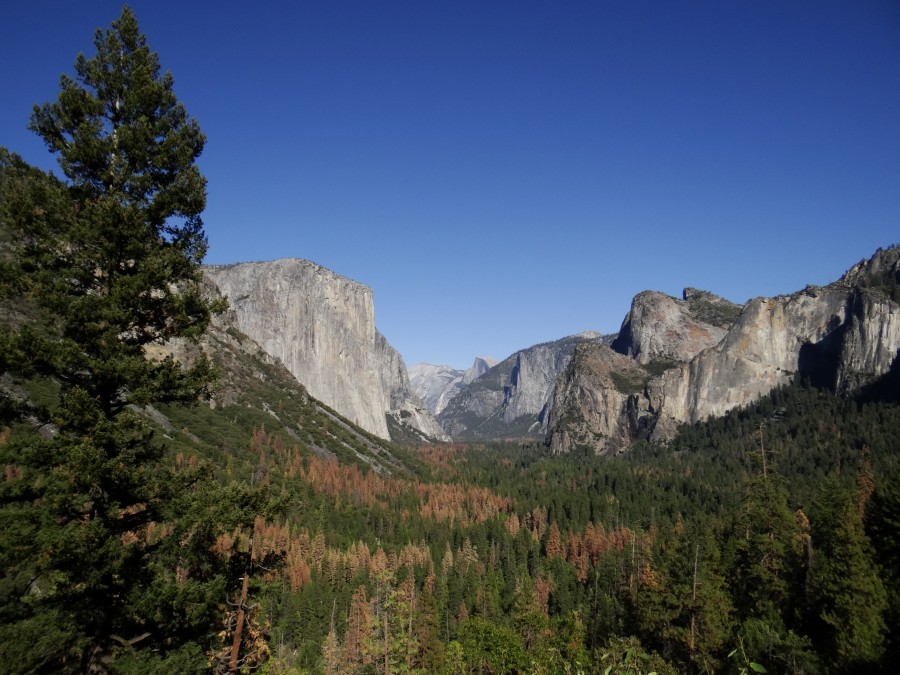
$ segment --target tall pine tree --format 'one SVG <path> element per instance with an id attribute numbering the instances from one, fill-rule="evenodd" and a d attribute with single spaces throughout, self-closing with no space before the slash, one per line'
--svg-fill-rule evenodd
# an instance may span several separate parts
<path id="1" fill-rule="evenodd" d="M 205 205 L 205 181 L 195 164 L 206 139 L 174 95 L 172 75 L 161 72 L 157 55 L 150 50 L 127 6 L 109 29 L 96 31 L 94 57 L 77 56 L 74 77 L 62 76 L 58 100 L 33 109 L 30 126 L 57 156 L 65 181 L 41 173 L 5 151 L 0 159 L 0 216 L 11 240 L 11 253 L 2 260 L 3 300 L 33 307 L 31 319 L 0 330 L 0 372 L 10 379 L 37 381 L 58 392 L 58 402 L 40 410 L 7 396 L 1 411 L 15 432 L 0 448 L 0 460 L 9 467 L 0 486 L 0 613 L 0 655 L 6 665 L 18 671 L 105 671 L 118 654 L 169 655 L 182 673 L 204 665 L 202 650 L 194 641 L 210 627 L 212 612 L 225 593 L 220 572 L 195 556 L 207 556 L 217 525 L 229 526 L 245 517 L 240 508 L 210 516 L 226 503 L 201 494 L 202 474 L 170 471 L 163 461 L 164 454 L 140 408 L 155 402 L 192 403 L 205 394 L 212 370 L 203 358 L 187 369 L 171 359 L 148 359 L 148 348 L 176 337 L 196 338 L 202 334 L 215 307 L 201 296 L 199 264 L 207 248 L 200 215 Z"/>

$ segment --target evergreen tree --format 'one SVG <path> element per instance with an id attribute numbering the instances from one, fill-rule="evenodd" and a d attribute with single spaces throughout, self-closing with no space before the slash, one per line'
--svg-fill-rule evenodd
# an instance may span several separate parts
<path id="1" fill-rule="evenodd" d="M 870 507 L 865 514 L 868 535 L 875 548 L 876 558 L 879 564 L 881 578 L 888 596 L 888 606 L 885 616 L 885 621 L 888 628 L 885 660 L 889 662 L 896 662 L 900 655 L 900 476 L 892 475 L 877 485 Z"/>
<path id="2" fill-rule="evenodd" d="M 778 477 L 760 475 L 751 480 L 744 498 L 733 541 L 735 548 L 735 586 L 739 615 L 743 618 L 761 619 L 773 626 L 781 626 L 794 620 L 805 571 L 802 529 L 787 505 L 787 492 Z"/>
<path id="3" fill-rule="evenodd" d="M 792 513 L 788 507 L 788 496 L 781 477 L 770 472 L 752 479 L 743 498 L 736 528 L 729 543 L 733 548 L 732 575 L 736 614 L 740 621 L 738 639 L 750 659 L 770 667 L 780 664 L 784 671 L 795 673 L 816 672 L 814 655 L 810 653 L 809 639 L 796 631 L 800 623 L 799 615 L 805 602 L 808 533 L 805 528 L 806 519 L 802 512 Z"/>
<path id="4" fill-rule="evenodd" d="M 863 522 L 857 501 L 851 493 L 835 482 L 828 482 L 819 501 L 813 531 L 814 561 L 811 574 L 813 601 L 818 621 L 818 639 L 821 650 L 829 656 L 835 672 L 864 672 L 876 666 L 883 652 L 886 628 L 884 617 L 887 606 L 887 596 L 873 560 L 872 548 L 863 528 Z"/>
<path id="5" fill-rule="evenodd" d="M 198 338 L 217 308 L 202 298 L 199 265 L 207 249 L 200 216 L 205 204 L 205 182 L 194 163 L 204 146 L 204 136 L 174 95 L 172 75 L 164 74 L 127 6 L 109 29 L 95 33 L 95 57 L 77 56 L 74 78 L 63 75 L 58 100 L 33 109 L 30 126 L 57 156 L 66 181 L 40 173 L 7 153 L 1 159 L 0 217 L 10 233 L 12 254 L 2 262 L 3 293 L 36 308 L 34 320 L 0 330 L 0 372 L 15 378 L 38 378 L 59 390 L 58 403 L 39 415 L 42 434 L 29 433 L 21 423 L 0 450 L 0 461 L 12 468 L 0 488 L 2 628 L 0 646 L 5 665 L 21 671 L 104 671 L 118 653 L 129 655 L 136 649 L 171 658 L 182 673 L 204 666 L 200 637 L 210 631 L 213 613 L 225 590 L 222 574 L 208 559 L 217 528 L 234 526 L 260 505 L 255 497 L 243 495 L 243 505 L 212 498 L 200 489 L 207 477 L 202 468 L 173 472 L 163 464 L 164 451 L 140 409 L 152 403 L 193 403 L 206 393 L 212 370 L 204 358 L 185 369 L 172 359 L 149 359 L 149 348 L 176 337 Z M 2 407 L 7 421 L 25 411 L 7 401 Z"/>
<path id="6" fill-rule="evenodd" d="M 509 628 L 499 626 L 479 618 L 469 618 L 460 627 L 460 642 L 470 672 L 485 672 L 506 674 L 527 672 L 528 660 L 521 637 Z"/>
<path id="7" fill-rule="evenodd" d="M 420 650 L 417 666 L 426 673 L 435 673 L 439 671 L 444 658 L 444 647 L 440 640 L 439 611 L 432 590 L 426 585 L 421 594 L 420 603 L 420 616 L 415 625 L 416 637 Z"/>
<path id="8" fill-rule="evenodd" d="M 636 595 L 637 612 L 642 635 L 652 638 L 648 643 L 674 662 L 691 663 L 698 672 L 714 671 L 730 637 L 732 605 L 720 566 L 720 558 L 716 542 L 698 528 L 691 528 L 688 533 L 678 533 L 657 544 L 658 556 L 665 563 L 656 571 L 648 564 L 641 574 Z"/>

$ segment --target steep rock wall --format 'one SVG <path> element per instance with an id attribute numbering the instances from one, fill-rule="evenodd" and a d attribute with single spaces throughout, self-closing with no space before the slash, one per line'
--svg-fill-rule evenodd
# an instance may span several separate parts
<path id="1" fill-rule="evenodd" d="M 731 311 L 736 317 L 739 307 L 712 294 L 687 288 L 684 293 L 686 299 L 680 300 L 656 291 L 645 291 L 635 296 L 630 309 L 612 346 L 615 351 L 631 357 L 643 366 L 655 361 L 687 361 L 705 349 L 718 343 L 726 333 L 729 325 L 720 315 Z M 713 320 L 703 320 L 696 317 L 698 313 Z M 725 310 L 716 314 L 717 322 L 711 315 L 718 309 Z M 697 312 L 704 308 L 705 313 Z"/>
<path id="2" fill-rule="evenodd" d="M 798 376 L 841 395 L 873 381 L 897 368 L 900 357 L 900 246 L 878 252 L 869 260 L 861 261 L 836 282 L 824 288 L 810 287 L 790 295 L 750 300 L 742 309 L 706 292 L 685 289 L 685 304 L 658 293 L 641 293 L 635 300 L 614 347 L 639 363 L 648 364 L 644 382 L 624 404 L 609 392 L 610 378 L 621 392 L 639 382 L 638 376 L 606 358 L 599 367 L 589 359 L 573 360 L 574 371 L 557 381 L 551 409 L 547 443 L 558 452 L 568 451 L 577 435 L 582 444 L 595 437 L 594 451 L 606 452 L 629 434 L 664 439 L 672 437 L 680 423 L 699 421 L 748 404 Z M 666 370 L 652 379 L 650 371 L 655 359 L 671 359 Z M 690 355 L 703 343 L 685 338 L 700 333 L 710 344 Z M 711 327 L 724 331 L 719 340 Z"/>
<path id="3" fill-rule="evenodd" d="M 609 337 L 590 330 L 580 334 L 563 338 L 554 342 L 539 344 L 517 352 L 495 366 L 460 390 L 438 417 L 443 427 L 451 436 L 477 438 L 534 435 L 546 432 L 547 408 L 556 379 L 568 365 L 577 343 L 609 341 Z"/>
<path id="4" fill-rule="evenodd" d="M 900 349 L 900 310 L 896 303 L 867 291 L 838 288 L 810 288 L 789 296 L 753 299 L 745 308 L 739 320 L 721 343 L 703 352 L 690 362 L 667 372 L 648 386 L 646 408 L 659 414 L 655 437 L 670 438 L 679 422 L 695 422 L 710 416 L 721 416 L 730 409 L 745 405 L 798 375 L 807 378 L 814 384 L 843 393 L 888 372 Z"/>
<path id="5" fill-rule="evenodd" d="M 515 364 L 512 370 L 508 384 L 504 389 L 504 397 L 501 416 L 504 421 L 511 422 L 526 415 L 539 416 L 544 412 L 552 393 L 553 386 L 557 378 L 570 362 L 575 344 L 570 350 L 552 343 L 540 345 L 518 352 L 515 356 Z M 546 426 L 546 420 L 542 418 L 542 424 Z"/>
<path id="6" fill-rule="evenodd" d="M 646 376 L 645 371 L 634 361 L 601 344 L 578 344 L 568 367 L 559 377 L 552 392 L 549 406 L 547 440 L 553 454 L 565 454 L 579 448 L 587 449 L 599 454 L 611 454 L 626 448 L 639 432 L 637 419 L 629 413 L 634 407 L 635 394 L 629 393 L 623 383 L 642 381 Z"/>
<path id="7" fill-rule="evenodd" d="M 381 365 L 381 388 L 386 392 L 389 406 L 386 412 L 393 417 L 396 423 L 418 431 L 428 437 L 440 440 L 449 440 L 449 436 L 445 433 L 433 416 L 413 390 L 406 367 L 401 355 L 390 345 L 382 334 L 376 331 L 375 350 L 375 361 Z"/>
<path id="8" fill-rule="evenodd" d="M 267 353 L 280 360 L 313 396 L 368 431 L 382 438 L 390 438 L 385 414 L 403 403 L 405 368 L 400 357 L 376 330 L 372 289 L 309 261 L 296 259 L 284 259 L 276 261 L 205 267 L 203 272 L 229 300 L 240 330 L 260 345 Z M 417 401 L 406 401 L 415 408 Z"/>

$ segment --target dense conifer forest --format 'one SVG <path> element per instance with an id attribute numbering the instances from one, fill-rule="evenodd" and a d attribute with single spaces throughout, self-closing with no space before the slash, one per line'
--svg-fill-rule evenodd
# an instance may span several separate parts
<path id="1" fill-rule="evenodd" d="M 897 650 L 896 594 L 897 484 L 900 407 L 896 403 L 838 399 L 829 393 L 798 385 L 778 390 L 749 409 L 684 430 L 670 446 L 640 446 L 621 458 L 549 457 L 543 447 L 512 444 L 420 448 L 429 476 L 390 478 L 286 448 L 258 429 L 250 451 L 269 468 L 264 479 L 279 493 L 290 493 L 296 509 L 279 520 L 258 520 L 252 535 L 257 552 L 284 554 L 282 571 L 261 571 L 254 588 L 260 606 L 255 618 L 265 629 L 273 659 L 269 667 L 315 672 L 607 672 L 740 672 L 879 672 Z M 235 531 L 224 548 L 252 533 Z"/>
<path id="2" fill-rule="evenodd" d="M 200 293 L 198 266 L 206 246 L 200 219 L 204 182 L 192 166 L 204 139 L 173 95 L 127 8 L 111 30 L 97 35 L 98 57 L 76 62 L 80 85 L 66 78 L 58 102 L 35 110 L 31 125 L 60 156 L 66 181 L 42 173 L 5 150 L 0 157 L 3 295 L 0 336 L 0 661 L 5 672 L 195 673 L 218 672 L 365 674 L 412 673 L 888 673 L 900 654 L 900 385 L 896 372 L 846 398 L 799 381 L 723 418 L 685 427 L 667 444 L 640 443 L 618 457 L 554 456 L 534 441 L 399 447 L 369 436 L 311 399 L 279 370 L 243 351 L 240 364 L 214 351 L 181 364 L 172 358 L 147 359 L 147 349 L 173 339 L 198 340 L 222 306 Z M 240 393 L 226 403 L 196 405 L 226 385 Z"/>

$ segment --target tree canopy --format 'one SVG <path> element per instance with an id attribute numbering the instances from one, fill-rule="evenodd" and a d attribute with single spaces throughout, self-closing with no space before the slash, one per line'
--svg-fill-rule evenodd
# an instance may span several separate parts
<path id="1" fill-rule="evenodd" d="M 206 394 L 213 369 L 203 356 L 187 368 L 170 357 L 157 359 L 150 349 L 173 338 L 199 338 L 218 306 L 201 293 L 199 264 L 207 248 L 200 215 L 205 205 L 205 181 L 195 163 L 203 148 L 205 137 L 174 94 L 172 74 L 164 73 L 127 6 L 109 29 L 96 31 L 94 57 L 77 56 L 74 78 L 63 74 L 57 99 L 33 109 L 29 126 L 58 158 L 64 180 L 37 170 L 6 150 L 0 156 L 0 215 L 10 248 L 2 260 L 3 302 L 29 308 L 23 320 L 9 322 L 0 329 L 0 370 L 12 384 L 3 388 L 2 419 L 16 431 L 0 447 L 1 461 L 10 468 L 0 490 L 3 661 L 23 671 L 104 670 L 117 655 L 150 646 L 156 654 L 185 650 L 179 663 L 204 662 L 202 651 L 189 640 L 211 629 L 210 613 L 222 599 L 225 570 L 203 565 L 216 531 L 245 517 L 240 509 L 230 513 L 200 488 L 210 485 L 202 468 L 170 469 L 163 460 L 164 450 L 142 410 L 152 403 L 192 404 Z M 41 406 L 16 394 L 16 383 L 26 380 L 49 391 Z"/>

